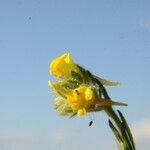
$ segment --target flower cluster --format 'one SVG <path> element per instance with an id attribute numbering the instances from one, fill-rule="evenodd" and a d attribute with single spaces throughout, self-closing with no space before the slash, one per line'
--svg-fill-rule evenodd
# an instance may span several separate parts
<path id="1" fill-rule="evenodd" d="M 54 93 L 55 93 L 56 97 L 54 101 L 54 107 L 58 114 L 64 116 L 68 115 L 69 116 L 73 116 L 77 115 L 80 116 L 84 116 L 89 112 L 94 112 L 103 110 L 103 107 L 105 107 L 113 105 L 119 105 L 126 106 L 126 104 L 119 102 L 115 102 L 109 99 L 104 98 L 102 94 L 102 89 L 100 85 L 104 85 L 115 86 L 119 84 L 118 82 L 113 82 L 105 80 L 90 73 L 90 72 L 74 62 L 71 57 L 69 53 L 66 53 L 53 60 L 50 64 L 50 73 L 54 76 L 59 78 L 59 82 L 54 82 L 48 81 L 48 85 L 52 88 Z"/>

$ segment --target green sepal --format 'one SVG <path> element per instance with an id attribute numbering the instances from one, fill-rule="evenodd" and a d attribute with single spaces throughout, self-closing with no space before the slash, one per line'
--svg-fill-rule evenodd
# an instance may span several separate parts
<path id="1" fill-rule="evenodd" d="M 71 74 L 72 78 L 76 81 L 81 84 L 83 83 L 83 80 L 80 74 L 76 72 L 72 71 Z"/>
<path id="2" fill-rule="evenodd" d="M 91 81 L 87 73 L 87 70 L 80 66 L 81 65 L 76 64 L 80 71 L 83 79 L 83 81 L 85 84 L 91 82 Z"/>
<path id="3" fill-rule="evenodd" d="M 79 85 L 77 81 L 72 80 L 69 80 L 65 81 L 62 85 L 64 88 L 69 89 L 74 89 L 79 87 Z"/>
<path id="4" fill-rule="evenodd" d="M 71 118 L 72 118 L 76 116 L 78 114 L 74 112 L 75 113 L 73 113 L 68 117 Z"/>

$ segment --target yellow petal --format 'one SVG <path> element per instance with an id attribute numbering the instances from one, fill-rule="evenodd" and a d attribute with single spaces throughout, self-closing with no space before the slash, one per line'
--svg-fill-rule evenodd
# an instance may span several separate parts
<path id="1" fill-rule="evenodd" d="M 71 76 L 71 71 L 75 71 L 77 67 L 75 63 L 73 61 L 69 53 L 66 53 L 62 55 L 53 60 L 50 64 L 50 73 L 55 76 L 57 77 L 61 77 L 70 78 Z"/>
<path id="2" fill-rule="evenodd" d="M 94 96 L 94 92 L 91 87 L 90 87 L 86 89 L 85 94 L 85 98 L 87 101 L 91 100 Z"/>
<path id="3" fill-rule="evenodd" d="M 80 109 L 79 109 L 77 113 L 78 116 L 85 116 L 86 114 L 86 109 L 84 108 Z"/>
<path id="4" fill-rule="evenodd" d="M 72 108 L 75 113 L 76 111 L 78 115 L 84 115 L 86 114 L 86 110 L 88 111 L 89 108 L 93 105 L 95 105 L 95 99 L 97 98 L 96 93 L 92 88 L 91 86 L 83 85 L 81 86 L 80 86 L 77 88 L 73 90 L 67 95 L 67 99 L 68 105 Z"/>

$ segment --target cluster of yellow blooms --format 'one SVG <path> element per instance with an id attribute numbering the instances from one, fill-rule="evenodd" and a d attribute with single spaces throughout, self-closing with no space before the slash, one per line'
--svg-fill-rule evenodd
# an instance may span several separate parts
<path id="1" fill-rule="evenodd" d="M 56 96 L 56 98 L 54 102 L 54 107 L 60 116 L 61 115 L 67 115 L 71 116 L 76 115 L 81 116 L 85 116 L 87 112 L 100 111 L 101 111 L 103 106 L 119 105 L 126 106 L 126 104 L 105 99 L 100 96 L 95 85 L 93 85 L 87 74 L 85 69 L 80 66 L 73 61 L 69 53 L 66 53 L 53 60 L 50 64 L 50 73 L 54 76 L 59 78 L 60 79 L 58 82 L 54 82 L 48 81 L 48 86 L 50 86 L 53 90 Z M 93 77 L 98 79 L 103 85 L 107 85 L 114 86 L 120 84 L 117 82 L 111 82 L 95 76 L 93 74 Z"/>

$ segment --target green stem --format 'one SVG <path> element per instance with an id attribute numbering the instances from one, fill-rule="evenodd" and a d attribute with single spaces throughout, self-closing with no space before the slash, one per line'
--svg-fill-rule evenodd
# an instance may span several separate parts
<path id="1" fill-rule="evenodd" d="M 132 135 L 127 123 L 125 119 L 120 111 L 118 111 L 119 115 L 113 110 L 111 106 L 106 106 L 105 105 L 104 110 L 107 114 L 115 123 L 117 125 L 114 126 L 111 121 L 109 119 L 109 123 L 110 127 L 114 133 L 117 140 L 121 148 L 121 149 L 126 150 L 135 150 L 135 147 Z M 99 93 L 99 97 L 102 98 L 102 96 L 106 99 L 111 101 L 111 99 L 108 94 L 105 88 L 101 82 L 102 81 L 100 81 L 88 71 L 84 70 L 85 72 L 86 75 L 87 73 L 87 78 L 89 78 L 95 87 L 99 87 L 97 91 Z M 115 127 L 115 126 L 117 126 L 117 128 Z"/>
<path id="2" fill-rule="evenodd" d="M 116 125 L 119 130 L 119 134 L 120 133 L 123 140 L 123 143 L 120 143 L 124 145 L 123 146 L 124 150 L 134 150 L 133 146 L 131 144 L 132 140 L 131 142 L 132 138 L 131 140 L 130 137 L 129 138 L 127 131 L 126 133 L 126 129 L 123 125 L 122 122 L 115 112 L 112 108 L 113 107 L 105 107 L 105 109 L 104 109 L 107 114 L 110 118 L 112 118 Z"/>
<path id="3" fill-rule="evenodd" d="M 111 106 L 106 106 L 108 107 L 104 107 L 104 109 L 107 114 L 110 118 L 112 118 L 116 125 L 122 138 L 122 141 L 123 143 L 119 143 L 122 148 L 122 144 L 123 144 L 123 149 L 126 150 L 135 150 L 134 142 L 132 136 L 132 135 L 128 126 L 128 125 L 125 120 L 123 116 L 119 116 L 122 118 L 119 118 L 118 116 L 112 108 Z M 99 88 L 100 88 L 103 95 L 105 99 L 107 99 L 111 100 L 111 99 L 108 94 L 105 88 L 102 84 L 98 79 L 94 78 L 93 81 L 98 84 Z"/>

